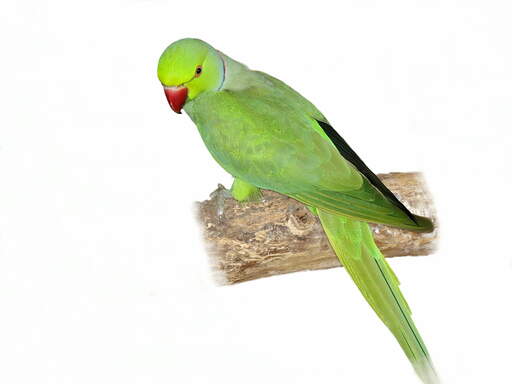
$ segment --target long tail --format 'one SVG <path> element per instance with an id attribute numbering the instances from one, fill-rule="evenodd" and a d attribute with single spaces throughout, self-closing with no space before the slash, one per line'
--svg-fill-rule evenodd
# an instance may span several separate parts
<path id="1" fill-rule="evenodd" d="M 411 311 L 399 288 L 399 282 L 375 243 L 368 224 L 344 217 L 334 215 L 318 209 L 318 213 L 325 232 L 340 261 L 346 269 L 357 286 L 368 302 L 380 318 L 391 331 L 401 346 L 419 376 L 425 384 L 438 384 L 439 380 L 430 359 L 429 354 L 423 341 L 411 318 Z"/>

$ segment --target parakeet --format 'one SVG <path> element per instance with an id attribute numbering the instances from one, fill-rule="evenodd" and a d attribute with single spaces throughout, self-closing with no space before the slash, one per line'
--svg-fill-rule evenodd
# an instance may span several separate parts
<path id="1" fill-rule="evenodd" d="M 158 62 L 157 74 L 172 110 L 180 114 L 183 108 L 196 125 L 207 148 L 215 160 L 235 178 L 230 192 L 237 201 L 248 201 L 260 198 L 260 189 L 268 189 L 284 194 L 305 204 L 318 216 L 332 247 L 343 265 L 369 304 L 395 337 L 421 379 L 428 384 L 439 383 L 438 378 L 425 345 L 411 317 L 411 311 L 399 288 L 399 282 L 376 245 L 367 222 L 379 223 L 415 231 L 430 231 L 434 228 L 430 219 L 412 214 L 374 174 L 329 123 L 325 116 L 309 101 L 283 82 L 265 73 L 252 70 L 198 39 L 186 38 L 173 43 L 165 49 Z"/>

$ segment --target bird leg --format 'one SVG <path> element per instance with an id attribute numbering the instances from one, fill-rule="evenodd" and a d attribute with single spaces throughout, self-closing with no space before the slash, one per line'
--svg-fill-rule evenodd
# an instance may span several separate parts
<path id="1" fill-rule="evenodd" d="M 215 201 L 217 214 L 220 218 L 223 215 L 225 206 L 225 200 L 232 197 L 239 202 L 251 202 L 260 201 L 263 197 L 259 188 L 235 177 L 231 189 L 227 190 L 223 185 L 219 184 L 217 189 L 210 194 L 210 199 Z"/>
<path id="2" fill-rule="evenodd" d="M 261 192 L 259 188 L 238 178 L 235 178 L 232 185 L 231 190 L 231 194 L 233 198 L 239 202 L 249 202 L 260 201 L 263 197 Z"/>

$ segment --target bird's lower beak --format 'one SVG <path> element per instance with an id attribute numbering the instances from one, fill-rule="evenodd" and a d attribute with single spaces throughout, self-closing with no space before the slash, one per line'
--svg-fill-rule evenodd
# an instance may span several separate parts
<path id="1" fill-rule="evenodd" d="M 172 110 L 180 115 L 182 107 L 185 103 L 187 98 L 188 90 L 185 86 L 174 87 L 170 87 L 164 86 L 164 91 L 168 102 Z"/>

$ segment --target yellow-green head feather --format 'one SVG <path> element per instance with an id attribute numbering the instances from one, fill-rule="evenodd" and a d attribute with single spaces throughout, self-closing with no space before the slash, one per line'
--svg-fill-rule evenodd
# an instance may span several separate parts
<path id="1" fill-rule="evenodd" d="M 188 90 L 188 98 L 193 99 L 203 92 L 208 91 L 216 90 L 220 88 L 224 79 L 224 64 L 220 55 L 215 49 L 205 42 L 198 39 L 185 38 L 177 41 L 168 46 L 160 57 L 158 65 L 158 77 L 160 81 L 164 86 L 171 87 L 185 86 Z"/>

